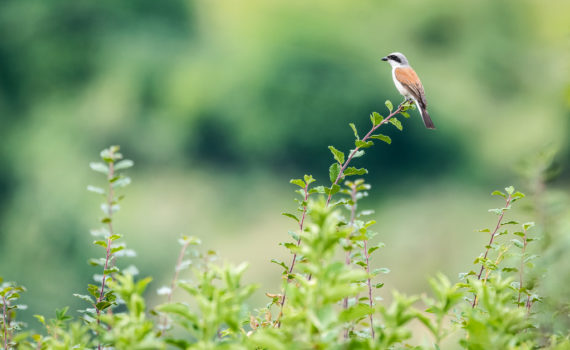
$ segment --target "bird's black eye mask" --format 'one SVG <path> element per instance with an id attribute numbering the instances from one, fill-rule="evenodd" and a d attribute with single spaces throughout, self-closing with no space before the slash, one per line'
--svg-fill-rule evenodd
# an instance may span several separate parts
<path id="1" fill-rule="evenodd" d="M 402 63 L 399 57 L 395 55 L 390 55 L 389 54 L 388 59 L 395 61 L 399 63 Z"/>

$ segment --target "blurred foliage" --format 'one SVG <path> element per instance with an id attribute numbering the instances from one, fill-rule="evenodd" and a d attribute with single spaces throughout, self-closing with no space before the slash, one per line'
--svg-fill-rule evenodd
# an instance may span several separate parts
<path id="1" fill-rule="evenodd" d="M 116 259 L 123 250 L 114 248 L 113 219 L 115 200 L 113 188 L 123 187 L 126 177 L 113 171 L 132 166 L 132 162 L 123 159 L 116 145 L 101 152 L 102 163 L 90 163 L 92 170 L 106 174 L 109 186 L 101 223 L 109 225 L 103 236 L 108 240 L 93 242 L 106 248 L 103 277 L 93 276 L 100 287 L 94 285 L 93 297 L 79 296 L 91 303 L 92 309 L 78 311 L 84 316 L 78 318 L 68 315 L 68 307 L 55 310 L 56 318 L 47 320 L 43 315 L 33 315 L 45 328 L 43 332 L 25 331 L 27 325 L 16 318 L 26 305 L 19 304 L 20 293 L 27 291 L 24 287 L 0 279 L 0 337 L 2 349 L 168 349 L 373 349 L 377 350 L 406 348 L 440 350 L 441 341 L 452 334 L 456 336 L 461 347 L 472 350 L 487 349 L 566 349 L 570 344 L 568 328 L 557 330 L 544 323 L 544 316 L 551 317 L 549 310 L 532 308 L 544 300 L 533 292 L 534 281 L 523 283 L 523 266 L 534 267 L 526 250 L 528 242 L 537 240 L 526 235 L 534 223 L 522 223 L 522 232 L 513 232 L 523 240 L 511 239 L 514 244 L 507 246 L 508 228 L 518 224 L 515 220 L 502 221 L 512 209 L 511 203 L 526 197 L 511 186 L 491 194 L 505 198 L 505 207 L 488 210 L 498 216 L 496 230 L 483 229 L 491 238 L 485 252 L 474 262 L 481 265 L 481 273 L 462 273 L 462 282 L 454 284 L 442 273 L 431 279 L 430 283 L 434 298 L 423 296 L 425 311 L 417 307 L 418 296 L 406 296 L 394 291 L 391 304 L 373 297 L 370 280 L 388 269 L 370 269 L 369 256 L 382 245 L 367 248 L 367 242 L 374 234 L 369 228 L 375 222 L 356 219 L 371 211 L 356 211 L 357 203 L 370 188 L 362 180 L 346 181 L 334 197 L 333 189 L 338 179 L 331 177 L 331 188 L 310 185 L 315 182 L 311 174 L 290 182 L 300 187 L 302 220 L 291 214 L 286 215 L 299 223 L 299 230 L 291 234 L 296 243 L 283 244 L 298 261 L 296 270 L 279 261 L 273 261 L 284 267 L 282 294 L 266 294 L 271 300 L 267 306 L 252 313 L 247 301 L 257 286 L 241 282 L 248 264 L 220 264 L 214 252 L 201 253 L 196 247 L 202 242 L 194 237 L 184 236 L 178 241 L 182 246 L 171 287 L 165 287 L 168 301 L 148 311 L 144 293 L 152 278 L 134 279 L 132 272 L 119 268 Z M 433 336 L 429 344 L 414 344 L 411 338 L 417 330 L 409 326 L 414 319 L 422 322 Z M 501 263 L 508 260 L 506 252 L 521 247 L 522 253 L 511 254 L 520 264 L 520 270 L 510 267 L 498 268 Z M 172 301 L 172 292 L 177 285 L 188 293 L 182 301 Z M 178 281 L 179 273 L 192 266 L 193 278 Z M 551 300 L 568 308 L 568 300 L 549 296 Z M 344 156 L 331 148 L 335 162 L 342 163 Z M 341 249 L 347 253 L 343 263 L 335 252 Z M 100 193 L 106 190 L 89 186 L 90 191 Z M 274 319 L 271 310 L 279 307 L 279 315 Z M 350 177 L 343 166 L 339 176 Z M 519 283 L 513 282 L 513 276 L 519 275 Z M 308 199 L 310 193 L 316 194 L 317 199 Z M 368 296 L 360 297 L 368 286 Z"/>
<path id="2" fill-rule="evenodd" d="M 141 262 L 157 277 L 170 262 L 167 240 L 152 237 L 172 236 L 189 225 L 202 237 L 220 235 L 214 228 L 229 232 L 224 237 L 253 231 L 252 219 L 277 217 L 264 204 L 282 194 L 271 185 L 306 171 L 320 179 L 329 177 L 328 145 L 334 142 L 340 149 L 351 149 L 350 120 L 361 130 L 367 124 L 370 111 L 380 108 L 386 98 L 400 101 L 388 69 L 378 59 L 391 51 L 404 51 L 422 79 L 438 131 L 427 134 L 414 110 L 405 138 L 396 130 L 386 132 L 399 147 L 370 149 L 370 184 L 385 184 L 386 196 L 376 196 L 375 208 L 387 203 L 389 192 L 402 190 L 399 215 L 386 214 L 384 231 L 409 218 L 412 205 L 436 209 L 431 191 L 446 190 L 451 197 L 460 189 L 472 192 L 510 179 L 513 163 L 549 143 L 557 146 L 560 171 L 555 187 L 568 185 L 567 161 L 570 154 L 570 97 L 567 1 L 482 1 L 466 4 L 439 0 L 422 3 L 364 1 L 357 5 L 336 1 L 305 2 L 297 0 L 280 3 L 255 0 L 239 3 L 196 0 L 114 2 L 7 0 L 0 3 L 0 214 L 0 271 L 7 279 L 16 280 L 29 287 L 31 304 L 46 314 L 86 285 L 86 233 L 96 222 L 84 212 L 98 204 L 83 198 L 82 189 L 93 180 L 84 164 L 93 150 L 120 141 L 139 166 L 140 190 L 134 190 L 131 210 L 118 230 L 136 234 L 138 247 L 154 252 L 154 259 Z M 565 193 L 554 189 L 544 195 L 539 208 L 552 207 L 556 217 L 548 220 L 553 236 L 564 224 Z M 225 220 L 214 223 L 209 213 L 226 212 Z M 553 257 L 562 254 L 561 246 L 551 246 Z M 268 236 L 258 228 L 256 242 Z M 407 199 L 412 191 L 425 196 Z M 468 204 L 462 216 L 471 217 Z M 44 277 L 53 273 L 51 282 Z"/>

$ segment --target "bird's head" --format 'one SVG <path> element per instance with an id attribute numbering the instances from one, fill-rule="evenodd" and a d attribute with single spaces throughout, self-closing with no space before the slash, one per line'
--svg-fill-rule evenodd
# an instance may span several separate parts
<path id="1" fill-rule="evenodd" d="M 390 63 L 392 67 L 404 67 L 409 66 L 407 58 L 401 53 L 399 52 L 394 52 L 381 59 L 384 61 L 386 61 Z"/>

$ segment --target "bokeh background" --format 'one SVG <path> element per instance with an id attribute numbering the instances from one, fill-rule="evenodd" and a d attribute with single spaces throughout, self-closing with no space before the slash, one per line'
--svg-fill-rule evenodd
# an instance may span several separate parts
<path id="1" fill-rule="evenodd" d="M 171 279 L 181 234 L 196 235 L 228 261 L 252 263 L 246 279 L 262 285 L 251 305 L 263 305 L 263 293 L 279 291 L 280 268 L 268 262 L 271 258 L 290 259 L 278 242 L 287 240 L 294 223 L 279 213 L 294 210 L 292 178 L 312 173 L 322 185 L 328 183 L 327 169 L 332 160 L 327 145 L 347 151 L 353 139 L 348 123 L 353 121 L 362 132 L 368 129 L 370 112 L 385 113 L 384 100 L 402 100 L 393 85 L 389 66 L 379 59 L 392 51 L 404 52 L 423 81 L 436 131 L 426 130 L 415 110 L 402 131 L 387 127 L 393 145 L 378 144 L 354 163 L 370 169 L 366 179 L 373 187 L 364 205 L 376 210 L 378 238 L 388 245 L 373 264 L 391 268 L 381 295 L 388 298 L 393 288 L 409 294 L 428 289 L 427 277 L 441 270 L 453 278 L 469 268 L 489 238 L 473 230 L 492 225 L 497 219 L 486 210 L 502 204 L 488 193 L 514 183 L 522 192 L 533 192 L 532 182 L 519 171 L 521 162 L 546 147 L 556 150 L 557 175 L 549 185 L 563 204 L 570 174 L 565 166 L 570 158 L 570 31 L 568 23 L 569 1 L 357 1 L 212 1 L 208 0 L 68 1 L 13 0 L 0 2 L 0 276 L 27 286 L 28 320 L 33 313 L 51 315 L 55 307 L 82 305 L 71 294 L 82 293 L 95 270 L 86 261 L 98 254 L 88 230 L 98 226 L 100 197 L 86 191 L 87 184 L 102 185 L 103 179 L 87 167 L 104 147 L 119 143 L 124 154 L 137 164 L 127 172 L 133 178 L 115 226 L 138 255 L 131 260 L 143 274 L 155 277 L 149 294 L 160 302 L 154 291 Z M 532 208 L 516 212 L 515 217 L 534 219 Z"/>

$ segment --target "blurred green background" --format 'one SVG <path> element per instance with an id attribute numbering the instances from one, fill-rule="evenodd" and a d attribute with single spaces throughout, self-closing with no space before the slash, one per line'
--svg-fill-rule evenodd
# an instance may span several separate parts
<path id="1" fill-rule="evenodd" d="M 88 184 L 101 185 L 103 180 L 87 167 L 104 147 L 116 143 L 137 165 L 127 172 L 133 179 L 115 226 L 138 255 L 132 261 L 144 275 L 154 276 L 152 291 L 171 280 L 180 234 L 196 235 L 230 262 L 250 261 L 247 280 L 263 284 L 253 304 L 261 305 L 264 291 L 277 292 L 280 281 L 280 268 L 268 262 L 272 258 L 290 259 L 278 242 L 288 240 L 287 231 L 296 227 L 279 213 L 294 210 L 292 187 L 287 180 L 311 173 L 325 185 L 331 157 L 327 145 L 348 151 L 353 138 L 348 123 L 353 121 L 362 132 L 368 129 L 371 111 L 385 113 L 384 100 L 402 101 L 393 85 L 389 66 L 379 59 L 392 51 L 403 51 L 423 81 L 436 131 L 426 130 L 415 110 L 401 132 L 387 127 L 393 145 L 378 144 L 354 164 L 370 169 L 366 179 L 374 186 L 365 205 L 375 209 L 379 238 L 388 244 L 374 263 L 391 269 L 381 296 L 388 296 L 393 288 L 412 294 L 429 288 L 425 277 L 439 270 L 453 276 L 469 269 L 488 238 L 473 231 L 497 221 L 486 209 L 502 205 L 488 193 L 512 183 L 524 192 L 529 190 L 515 169 L 520 160 L 549 145 L 559 148 L 558 164 L 568 163 L 570 152 L 570 30 L 568 24 L 570 1 L 361 1 L 357 2 L 307 1 L 55 1 L 13 0 L 0 3 L 0 276 L 27 286 L 28 319 L 35 313 L 51 315 L 55 307 L 81 305 L 71 293 L 81 293 L 97 269 L 87 266 L 87 259 L 98 254 L 88 230 L 98 226 L 100 198 L 84 190 Z M 568 171 L 563 170 L 553 187 L 564 190 L 569 184 Z"/>

